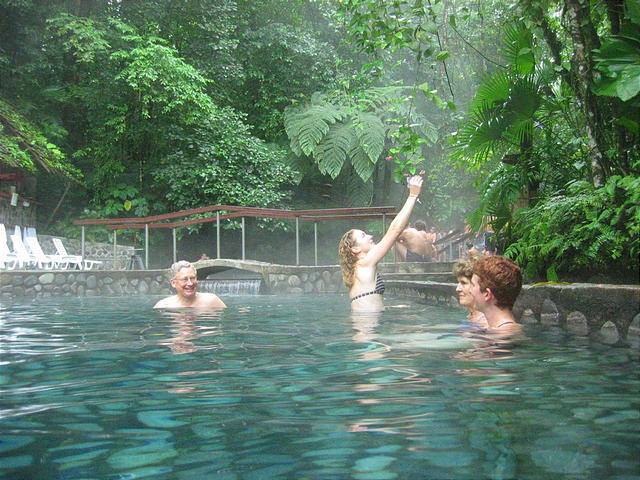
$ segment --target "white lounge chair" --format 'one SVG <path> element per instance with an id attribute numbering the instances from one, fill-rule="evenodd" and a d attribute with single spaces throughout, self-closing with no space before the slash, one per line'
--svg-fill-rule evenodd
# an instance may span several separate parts
<path id="1" fill-rule="evenodd" d="M 44 253 L 38 241 L 37 237 L 33 236 L 26 236 L 26 244 L 33 256 L 38 260 L 40 268 L 54 268 L 66 269 L 70 263 L 58 255 L 48 255 Z"/>
<path id="2" fill-rule="evenodd" d="M 59 238 L 53 238 L 52 240 L 57 252 L 58 257 L 66 261 L 69 266 L 75 269 L 82 269 L 82 257 L 79 255 L 72 255 L 68 254 L 62 242 Z"/>
<path id="3" fill-rule="evenodd" d="M 66 249 L 61 239 L 57 238 L 53 238 L 52 240 L 59 256 L 66 260 L 70 266 L 75 266 L 73 268 L 82 269 L 84 265 L 84 269 L 91 270 L 94 265 L 100 265 L 104 262 L 95 260 L 87 260 L 78 255 L 72 255 L 68 254 Z"/>
<path id="4" fill-rule="evenodd" d="M 4 224 L 0 224 L 0 269 L 15 269 L 18 264 L 19 264 L 17 256 L 11 252 L 8 246 L 7 239 L 6 230 Z"/>
<path id="5" fill-rule="evenodd" d="M 23 241 L 27 242 L 26 241 L 26 238 L 33 237 L 37 237 L 36 229 L 33 227 L 25 227 L 23 230 Z"/>
<path id="6" fill-rule="evenodd" d="M 19 263 L 19 267 L 22 268 L 25 266 L 29 267 L 36 266 L 40 268 L 43 268 L 41 263 L 39 262 L 37 258 L 28 252 L 21 238 L 18 234 L 14 234 L 10 236 L 13 245 L 13 249 Z"/>

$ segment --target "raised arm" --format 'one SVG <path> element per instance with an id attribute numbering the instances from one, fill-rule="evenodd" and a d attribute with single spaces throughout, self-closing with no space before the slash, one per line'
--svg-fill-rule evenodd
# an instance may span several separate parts
<path id="1" fill-rule="evenodd" d="M 425 172 L 421 172 L 421 174 L 413 176 L 408 179 L 408 183 L 409 195 L 402 208 L 391 223 L 387 231 L 379 242 L 371 248 L 364 259 L 359 262 L 370 265 L 376 265 L 387 253 L 392 247 L 408 223 L 412 211 L 422 188 L 423 179 L 421 175 Z"/>

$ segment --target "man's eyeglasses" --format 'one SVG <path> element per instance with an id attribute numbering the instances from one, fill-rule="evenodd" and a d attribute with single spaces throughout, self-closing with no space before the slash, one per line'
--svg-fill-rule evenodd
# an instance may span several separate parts
<path id="1" fill-rule="evenodd" d="M 175 279 L 178 283 L 182 284 L 186 284 L 189 283 L 190 280 L 192 284 L 197 282 L 197 277 L 195 276 L 188 276 L 190 277 L 185 277 L 181 278 L 177 277 Z"/>

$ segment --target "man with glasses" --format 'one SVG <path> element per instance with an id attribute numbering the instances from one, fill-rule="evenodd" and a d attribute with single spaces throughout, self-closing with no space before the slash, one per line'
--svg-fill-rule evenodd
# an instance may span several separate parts
<path id="1" fill-rule="evenodd" d="M 176 291 L 176 295 L 170 296 L 163 299 L 156 303 L 154 309 L 194 308 L 206 308 L 210 309 L 227 307 L 224 303 L 217 295 L 210 293 L 197 293 L 197 286 L 198 283 L 196 270 L 190 262 L 182 260 L 173 264 L 171 268 L 173 275 L 170 281 L 171 285 Z"/>

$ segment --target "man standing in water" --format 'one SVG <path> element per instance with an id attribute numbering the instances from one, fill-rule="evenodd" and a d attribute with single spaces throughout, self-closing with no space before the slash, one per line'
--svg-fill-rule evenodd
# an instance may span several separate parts
<path id="1" fill-rule="evenodd" d="M 197 275 L 196 270 L 190 262 L 182 260 L 175 263 L 170 267 L 173 275 L 170 281 L 171 285 L 176 291 L 176 295 L 167 297 L 157 302 L 153 309 L 197 308 L 207 308 L 211 309 L 218 308 L 225 308 L 226 306 L 217 295 L 210 293 L 197 293 Z"/>
<path id="2" fill-rule="evenodd" d="M 516 323 L 512 313 L 513 306 L 521 290 L 522 284 L 522 276 L 520 268 L 512 261 L 500 256 L 484 256 L 473 263 L 473 272 L 469 292 L 473 298 L 475 308 L 484 314 L 490 331 L 507 334 L 518 333 L 521 329 L 520 325 Z"/>
<path id="3" fill-rule="evenodd" d="M 426 262 L 431 261 L 436 254 L 436 250 L 426 231 L 426 225 L 421 221 L 415 221 L 415 227 L 406 227 L 398 238 L 396 245 L 396 250 L 403 261 L 412 262 Z M 416 227 L 424 225 L 425 228 L 421 230 Z"/>

